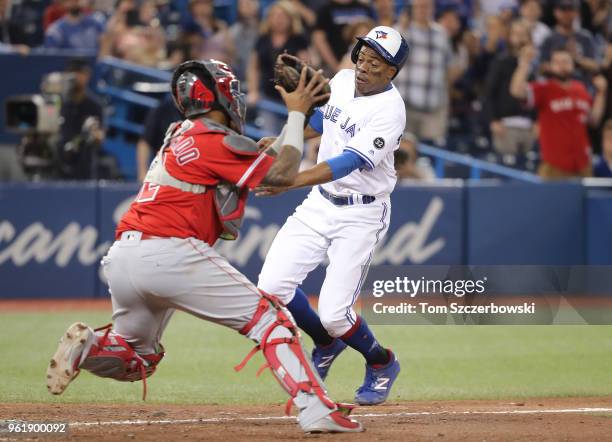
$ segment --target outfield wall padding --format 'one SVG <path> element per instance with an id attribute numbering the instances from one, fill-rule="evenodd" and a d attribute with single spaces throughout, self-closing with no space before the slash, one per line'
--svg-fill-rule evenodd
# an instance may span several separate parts
<path id="1" fill-rule="evenodd" d="M 392 195 L 391 223 L 387 235 L 381 242 L 372 264 L 540 264 L 545 265 L 612 264 L 612 191 L 591 191 L 577 184 L 503 184 L 481 183 L 462 186 L 429 186 L 399 187 Z M 53 183 L 0 184 L 0 298 L 90 298 L 107 296 L 106 285 L 100 272 L 99 261 L 113 241 L 115 225 L 138 191 L 136 184 Z M 234 242 L 220 242 L 216 247 L 235 266 L 255 282 L 268 248 L 276 232 L 308 192 L 296 191 L 272 198 L 250 198 L 240 239 Z M 304 285 L 306 292 L 317 293 L 326 271 L 322 265 L 309 276 Z"/>

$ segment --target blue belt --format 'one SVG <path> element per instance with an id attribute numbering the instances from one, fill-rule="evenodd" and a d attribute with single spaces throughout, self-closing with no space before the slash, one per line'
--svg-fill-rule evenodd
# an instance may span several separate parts
<path id="1" fill-rule="evenodd" d="M 319 186 L 319 190 L 322 195 L 333 204 L 337 206 L 353 205 L 360 204 L 369 204 L 376 200 L 375 196 L 367 195 L 356 195 L 344 196 L 334 195 L 325 190 L 323 187 Z"/>

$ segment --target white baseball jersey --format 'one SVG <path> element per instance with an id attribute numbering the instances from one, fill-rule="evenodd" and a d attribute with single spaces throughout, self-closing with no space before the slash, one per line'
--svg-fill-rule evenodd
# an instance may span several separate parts
<path id="1" fill-rule="evenodd" d="M 327 104 L 319 109 L 323 115 L 323 131 L 318 156 L 319 163 L 341 154 L 345 149 L 354 152 L 367 162 L 368 167 L 356 170 L 341 179 L 322 185 L 331 194 L 344 195 L 356 193 L 366 195 L 382 196 L 390 194 L 396 183 L 393 152 L 397 149 L 405 127 L 405 109 L 403 101 L 397 89 L 391 83 L 388 89 L 378 94 L 355 97 L 355 72 L 350 68 L 338 72 L 330 82 L 331 95 Z"/>

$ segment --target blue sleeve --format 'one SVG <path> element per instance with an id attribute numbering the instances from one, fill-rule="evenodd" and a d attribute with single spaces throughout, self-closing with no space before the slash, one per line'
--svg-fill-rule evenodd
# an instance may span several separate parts
<path id="1" fill-rule="evenodd" d="M 346 176 L 358 168 L 367 167 L 366 161 L 354 152 L 345 150 L 342 154 L 336 156 L 326 161 L 331 169 L 333 178 L 334 181 Z"/>
<path id="2" fill-rule="evenodd" d="M 323 130 L 323 114 L 320 108 L 316 108 L 313 114 L 310 118 L 308 123 L 310 127 L 320 134 L 322 134 Z"/>

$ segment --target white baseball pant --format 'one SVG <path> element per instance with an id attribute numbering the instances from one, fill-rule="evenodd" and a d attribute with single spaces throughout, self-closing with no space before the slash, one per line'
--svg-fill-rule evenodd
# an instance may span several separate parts
<path id="1" fill-rule="evenodd" d="M 322 196 L 316 186 L 304 201 L 288 219 L 275 238 L 267 256 L 259 277 L 258 288 L 277 297 L 286 304 L 292 300 L 296 289 L 311 271 L 324 261 L 327 254 L 329 260 L 324 281 L 319 294 L 318 311 L 322 324 L 332 337 L 339 337 L 346 333 L 357 320 L 353 307 L 358 297 L 376 246 L 384 236 L 388 228 L 390 217 L 390 197 L 378 197 L 373 203 L 344 206 L 336 206 Z"/>

